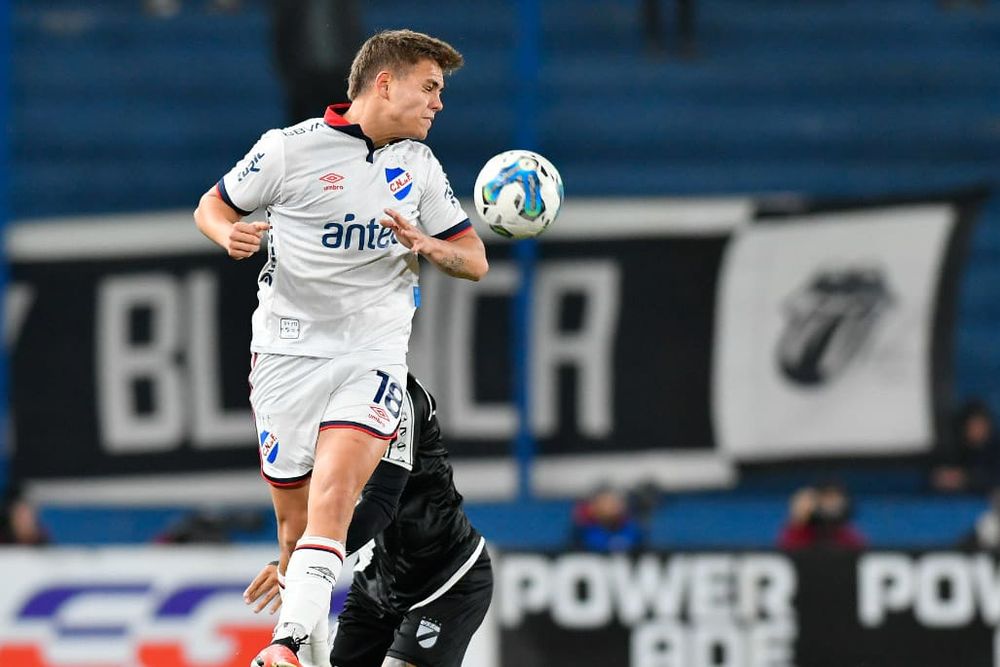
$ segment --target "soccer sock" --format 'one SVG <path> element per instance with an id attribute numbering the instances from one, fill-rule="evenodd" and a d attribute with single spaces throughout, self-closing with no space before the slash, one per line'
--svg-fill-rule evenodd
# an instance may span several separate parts
<path id="1" fill-rule="evenodd" d="M 282 594 L 282 606 L 274 636 L 276 640 L 295 634 L 297 630 L 312 634 L 322 619 L 328 617 L 332 589 L 342 570 L 344 545 L 339 541 L 317 536 L 304 536 L 298 542 L 291 556 L 285 575 L 285 588 Z"/>
<path id="2" fill-rule="evenodd" d="M 304 667 L 330 667 L 330 651 L 329 638 L 330 632 L 329 621 L 329 617 L 324 615 L 319 621 L 311 634 L 309 641 L 307 654 L 302 661 Z"/>

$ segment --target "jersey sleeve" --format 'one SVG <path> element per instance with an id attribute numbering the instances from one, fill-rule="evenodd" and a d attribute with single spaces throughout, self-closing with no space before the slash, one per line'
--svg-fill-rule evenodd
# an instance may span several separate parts
<path id="1" fill-rule="evenodd" d="M 282 135 L 277 129 L 264 134 L 249 151 L 217 184 L 218 195 L 228 205 L 242 215 L 248 215 L 255 210 L 275 202 L 278 198 L 284 174 L 284 156 Z"/>
<path id="2" fill-rule="evenodd" d="M 431 153 L 428 157 L 426 180 L 419 202 L 420 222 L 426 233 L 439 239 L 450 240 L 460 236 L 472 228 L 471 222 L 455 196 L 442 166 Z"/>

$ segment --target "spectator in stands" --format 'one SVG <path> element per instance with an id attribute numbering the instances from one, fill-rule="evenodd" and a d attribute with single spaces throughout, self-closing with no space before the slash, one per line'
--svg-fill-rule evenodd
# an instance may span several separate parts
<path id="1" fill-rule="evenodd" d="M 1000 484 L 1000 445 L 997 441 L 991 412 L 983 401 L 976 399 L 967 402 L 960 408 L 954 420 L 953 439 L 939 464 L 931 471 L 930 484 L 937 491 L 955 493 L 984 493 Z"/>
<path id="2" fill-rule="evenodd" d="M 288 124 L 295 124 L 304 120 L 322 116 L 328 104 L 347 102 L 347 78 L 355 55 L 363 40 L 359 12 L 354 0 L 273 0 L 272 29 L 275 61 L 285 89 L 286 99 L 286 120 Z"/>
<path id="3" fill-rule="evenodd" d="M 589 551 L 610 552 L 630 551 L 641 547 L 645 539 L 645 535 L 639 522 L 633 514 L 626 497 L 619 491 L 609 486 L 602 486 L 589 497 L 577 503 L 573 513 L 573 547 Z"/>
<path id="4" fill-rule="evenodd" d="M 197 510 L 184 515 L 169 525 L 165 531 L 154 538 L 154 542 L 176 544 L 206 543 L 223 544 L 233 542 L 234 533 L 259 533 L 264 527 L 264 520 L 261 512 L 251 510 L 233 511 L 209 511 Z"/>
<path id="5" fill-rule="evenodd" d="M 817 488 L 806 487 L 797 491 L 790 500 L 788 519 L 778 539 L 779 548 L 790 551 L 813 549 L 835 549 L 854 550 L 863 548 L 866 542 L 864 537 L 851 523 L 852 503 L 844 488 L 839 484 L 830 482 Z"/>
<path id="6" fill-rule="evenodd" d="M 42 546 L 48 544 L 50 540 L 47 532 L 41 524 L 35 507 L 30 503 L 15 489 L 10 489 L 0 508 L 0 545 Z"/>
<path id="7" fill-rule="evenodd" d="M 989 498 L 989 507 L 977 519 L 973 530 L 961 540 L 960 546 L 967 549 L 983 551 L 1000 552 L 1000 487 L 995 487 L 991 492 Z"/>

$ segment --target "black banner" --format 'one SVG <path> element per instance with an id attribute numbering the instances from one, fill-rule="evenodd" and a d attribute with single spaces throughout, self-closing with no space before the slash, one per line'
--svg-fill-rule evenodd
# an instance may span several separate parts
<path id="1" fill-rule="evenodd" d="M 989 667 L 1000 664 L 1000 573 L 996 556 L 953 552 L 911 553 L 876 552 L 859 554 L 820 553 L 791 556 L 779 553 L 644 553 L 632 556 L 506 553 L 498 570 L 501 663 L 502 667 L 538 667 L 555 664 L 613 665 L 623 667 Z"/>
<path id="2" fill-rule="evenodd" d="M 423 301 L 414 322 L 408 364 L 438 399 L 440 419 L 459 471 L 477 469 L 480 477 L 463 479 L 470 497 L 512 497 L 516 491 L 512 444 L 519 429 L 512 382 L 516 363 L 523 355 L 530 391 L 530 427 L 535 439 L 534 492 L 578 495 L 605 481 L 625 485 L 648 480 L 667 488 L 718 486 L 732 481 L 735 462 L 776 456 L 921 453 L 934 427 L 921 428 L 919 443 L 895 425 L 929 424 L 946 397 L 939 380 L 950 376 L 947 361 L 935 353 L 933 388 L 921 340 L 946 340 L 960 256 L 954 250 L 972 222 L 953 198 L 937 198 L 931 205 L 925 238 L 925 255 L 911 257 L 891 242 L 894 227 L 920 223 L 923 209 L 882 208 L 869 203 L 843 214 L 852 234 L 840 234 L 836 219 L 756 223 L 750 200 L 595 202 L 568 208 L 539 244 L 526 316 L 530 344 L 514 349 L 514 301 L 523 277 L 510 245 L 488 238 L 491 270 L 480 284 L 455 280 L 426 265 L 421 274 Z M 246 381 L 250 327 L 260 260 L 234 262 L 197 233 L 188 215 L 160 215 L 107 222 L 32 224 L 13 227 L 7 246 L 12 265 L 7 310 L 11 365 L 16 474 L 22 479 L 47 481 L 157 473 L 249 473 L 258 466 Z M 777 307 L 747 309 L 738 287 L 762 280 L 779 306 L 813 270 L 806 266 L 777 282 L 778 271 L 755 271 L 754 248 L 792 248 L 789 242 L 766 245 L 766 237 L 780 231 L 804 249 L 813 247 L 811 233 L 834 236 L 849 268 L 854 251 L 874 257 L 873 243 L 863 244 L 864 224 L 884 235 L 889 294 L 879 322 L 846 318 L 840 328 L 858 340 L 820 359 L 838 374 L 822 389 L 771 383 L 774 344 L 764 329 L 786 315 Z M 907 391 L 893 411 L 883 403 L 872 420 L 833 420 L 838 428 L 851 424 L 851 433 L 795 416 L 804 395 L 831 415 L 846 411 L 870 378 L 890 378 Z M 934 332 L 916 340 L 914 321 L 933 322 Z M 940 258 L 940 270 L 924 270 L 923 256 Z M 771 424 L 781 426 L 782 443 L 769 436 Z M 813 357 L 801 357 L 798 364 L 811 368 Z M 931 276 L 917 287 L 912 276 Z"/>

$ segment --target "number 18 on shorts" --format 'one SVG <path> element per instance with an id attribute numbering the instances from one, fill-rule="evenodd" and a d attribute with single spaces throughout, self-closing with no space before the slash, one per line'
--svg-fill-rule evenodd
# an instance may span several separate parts
<path id="1" fill-rule="evenodd" d="M 252 405 L 256 424 L 262 475 L 273 486 L 290 487 L 301 485 L 308 479 L 313 468 L 317 438 L 320 432 L 327 429 L 354 429 L 386 441 L 394 438 L 400 420 L 407 370 L 405 363 L 393 356 L 382 354 L 354 354 L 349 357 L 323 358 L 268 354 L 255 354 L 250 375 Z"/>

